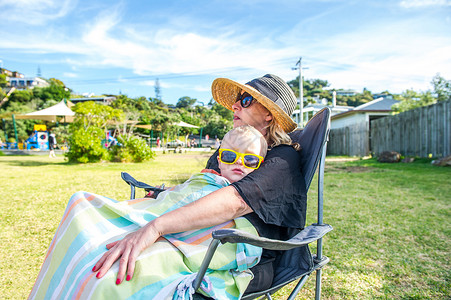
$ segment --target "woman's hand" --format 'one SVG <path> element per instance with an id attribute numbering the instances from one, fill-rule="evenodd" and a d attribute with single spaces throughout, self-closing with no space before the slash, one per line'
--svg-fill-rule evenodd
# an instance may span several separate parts
<path id="1" fill-rule="evenodd" d="M 117 277 L 116 284 L 120 284 L 124 279 L 126 273 L 127 275 L 126 280 L 129 281 L 133 276 L 136 260 L 140 253 L 154 243 L 160 236 L 158 232 L 154 227 L 152 221 L 150 223 L 136 231 L 125 236 L 123 239 L 106 245 L 108 250 L 95 265 L 92 271 L 97 273 L 96 277 L 99 278 L 103 277 L 111 267 L 115 261 L 119 259 L 119 269 Z"/>
<path id="2" fill-rule="evenodd" d="M 146 194 L 145 198 L 153 198 L 155 199 L 161 191 L 157 193 L 151 190 Z M 169 187 L 165 187 L 165 184 L 161 184 L 163 185 L 156 185 L 155 187 L 159 189 L 167 190 L 171 188 Z"/>
<path id="3" fill-rule="evenodd" d="M 196 201 L 164 214 L 150 222 L 145 226 L 136 231 L 125 236 L 122 240 L 111 243 L 106 246 L 108 250 L 96 264 L 93 269 L 93 273 L 98 271 L 97 278 L 103 277 L 115 261 L 119 259 L 119 271 L 117 277 L 116 284 L 123 282 L 125 274 L 127 274 L 126 279 L 128 282 L 133 276 L 136 259 L 143 250 L 150 246 L 161 236 L 166 234 L 204 228 L 221 224 L 254 211 L 246 204 L 234 187 L 229 186 L 220 189 Z"/>

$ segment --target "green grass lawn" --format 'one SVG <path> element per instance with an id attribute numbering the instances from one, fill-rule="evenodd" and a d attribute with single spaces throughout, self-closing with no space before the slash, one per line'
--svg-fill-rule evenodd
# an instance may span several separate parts
<path id="1" fill-rule="evenodd" d="M 326 236 L 324 243 L 324 254 L 330 257 L 331 261 L 323 270 L 323 299 L 451 299 L 450 274 L 450 240 L 451 168 L 432 167 L 428 162 L 415 162 L 411 164 L 381 164 L 372 160 L 328 162 L 325 178 L 325 222 L 333 225 L 334 230 Z M 130 189 L 120 178 L 120 171 L 127 171 L 139 180 L 154 184 L 164 183 L 174 185 L 187 179 L 189 175 L 203 168 L 209 154 L 189 153 L 185 154 L 159 154 L 155 160 L 140 164 L 103 163 L 83 165 L 69 165 L 60 157 L 52 160 L 46 156 L 0 156 L 0 273 L 0 299 L 22 299 L 27 297 L 40 268 L 47 248 L 56 229 L 70 195 L 79 190 L 85 190 L 117 199 L 128 199 Z M 308 223 L 315 223 L 315 194 L 317 187 L 314 181 L 310 190 Z M 299 299 L 312 299 L 314 294 L 314 276 L 311 277 Z M 289 293 L 285 289 L 278 292 L 275 299 L 285 299 Z M 142 192 L 138 191 L 136 196 L 142 196 Z"/>

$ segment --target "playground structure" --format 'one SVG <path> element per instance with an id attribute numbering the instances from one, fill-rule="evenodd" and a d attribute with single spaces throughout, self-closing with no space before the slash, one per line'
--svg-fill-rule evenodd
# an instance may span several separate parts
<path id="1" fill-rule="evenodd" d="M 47 130 L 46 125 L 34 125 L 34 130 L 30 137 L 25 141 L 27 150 L 37 149 L 40 150 L 45 151 L 49 150 L 49 134 Z"/>
<path id="2" fill-rule="evenodd" d="M 11 118 L 13 123 L 15 139 L 15 142 L 8 142 L 8 137 L 5 131 L 5 137 L 6 143 L 0 146 L 1 149 L 13 149 L 20 150 L 24 149 L 28 150 L 32 149 L 43 150 L 49 150 L 48 139 L 49 141 L 49 134 L 44 125 L 36 125 L 32 134 L 24 143 L 18 143 L 18 139 L 16 127 L 16 119 L 36 119 L 51 122 L 62 122 L 66 123 L 72 121 L 75 114 L 66 104 L 66 100 L 64 99 L 57 104 L 47 108 L 37 111 L 25 114 L 17 115 L 12 114 Z M 5 119 L 2 119 L 3 124 L 3 128 L 6 128 L 5 123 Z"/>

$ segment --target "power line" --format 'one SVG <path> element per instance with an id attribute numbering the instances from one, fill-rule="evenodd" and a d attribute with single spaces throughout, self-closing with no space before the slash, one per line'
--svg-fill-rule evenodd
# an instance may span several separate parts
<path id="1" fill-rule="evenodd" d="M 141 75 L 123 77 L 109 78 L 86 79 L 80 80 L 65 80 L 67 84 L 91 84 L 110 83 L 114 83 L 122 81 L 135 80 L 137 79 L 142 80 L 155 80 L 156 78 L 163 79 L 175 79 L 193 76 L 199 76 L 213 74 L 221 74 L 227 73 L 247 71 L 255 69 L 255 67 L 247 67 L 243 66 L 241 67 L 229 67 L 217 69 L 211 69 L 194 72 L 185 72 L 169 74 L 163 74 Z M 267 64 L 267 66 L 273 66 L 285 64 L 289 63 L 290 59 L 284 58 Z"/>

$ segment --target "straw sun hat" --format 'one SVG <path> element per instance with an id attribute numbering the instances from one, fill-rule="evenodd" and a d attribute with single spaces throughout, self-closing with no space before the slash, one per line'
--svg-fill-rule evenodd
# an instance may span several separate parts
<path id="1" fill-rule="evenodd" d="M 286 82 L 274 75 L 268 74 L 262 77 L 254 79 L 244 85 L 226 78 L 218 78 L 213 81 L 212 86 L 212 94 L 215 101 L 232 111 L 232 106 L 237 100 L 238 95 L 242 89 L 252 96 L 261 104 L 270 111 L 276 121 L 287 134 L 292 131 L 297 127 L 296 123 L 292 120 L 291 115 L 297 103 L 297 100 L 293 92 Z"/>

